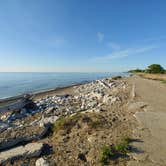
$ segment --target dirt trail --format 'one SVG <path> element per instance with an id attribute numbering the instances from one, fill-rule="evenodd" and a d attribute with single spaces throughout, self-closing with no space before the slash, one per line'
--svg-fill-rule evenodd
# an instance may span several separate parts
<path id="1" fill-rule="evenodd" d="M 136 113 L 135 112 L 135 116 L 139 124 L 140 125 L 136 128 L 135 128 L 132 135 L 140 141 L 133 143 L 133 146 L 140 150 L 132 154 L 134 159 L 134 160 L 129 162 L 127 166 L 166 166 L 166 140 L 165 142 L 166 134 L 166 85 L 163 84 L 158 81 L 151 80 L 145 79 L 142 78 L 137 76 L 132 76 L 134 77 L 129 78 L 129 82 L 135 85 L 136 101 L 139 101 L 147 103 L 147 107 L 142 107 L 142 111 L 135 109 Z"/>

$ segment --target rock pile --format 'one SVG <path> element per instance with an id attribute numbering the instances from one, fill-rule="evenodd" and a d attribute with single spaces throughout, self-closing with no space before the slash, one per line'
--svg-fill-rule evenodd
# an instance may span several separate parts
<path id="1" fill-rule="evenodd" d="M 100 107 L 103 105 L 107 105 L 111 106 L 115 103 L 120 103 L 122 99 L 121 96 L 118 95 L 119 91 L 123 91 L 127 86 L 125 82 L 120 80 L 106 79 L 101 80 L 93 81 L 93 82 L 78 86 L 75 87 L 75 91 L 74 95 L 67 95 L 69 94 L 64 95 L 48 96 L 48 97 L 33 101 L 35 106 L 32 108 L 23 108 L 20 110 L 15 110 L 9 113 L 9 112 L 5 113 L 0 116 L 0 130 L 1 134 L 0 143 L 0 150 L 12 147 L 23 142 L 27 142 L 36 139 L 41 139 L 43 135 L 47 132 L 48 128 L 48 124 L 54 124 L 58 118 L 62 116 L 72 115 L 78 112 L 100 112 Z M 28 145 L 8 150 L 0 153 L 0 164 L 10 160 L 24 155 L 27 157 L 33 156 L 37 156 L 36 150 L 41 153 L 42 144 L 29 144 Z M 49 164 L 44 161 L 44 159 L 36 160 L 36 165 L 40 166 L 42 162 L 46 166 Z M 32 145 L 38 149 L 31 149 Z"/>
<path id="2" fill-rule="evenodd" d="M 43 146 L 43 144 L 41 143 L 32 143 L 28 144 L 24 146 L 20 146 L 7 151 L 1 152 L 0 155 L 0 164 L 5 163 L 8 161 L 11 161 L 13 159 L 22 157 L 25 158 L 33 157 L 37 157 L 41 154 Z"/>

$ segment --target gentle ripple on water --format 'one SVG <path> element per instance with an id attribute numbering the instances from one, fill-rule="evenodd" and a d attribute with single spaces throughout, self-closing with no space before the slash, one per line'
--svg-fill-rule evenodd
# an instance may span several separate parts
<path id="1" fill-rule="evenodd" d="M 0 73 L 0 98 L 4 98 L 13 96 L 21 94 L 30 92 L 34 92 L 61 87 L 68 86 L 74 84 L 76 84 L 87 81 L 90 81 L 102 78 L 107 77 L 118 75 L 126 75 L 126 73 L 114 73 L 109 72 L 105 73 Z"/>

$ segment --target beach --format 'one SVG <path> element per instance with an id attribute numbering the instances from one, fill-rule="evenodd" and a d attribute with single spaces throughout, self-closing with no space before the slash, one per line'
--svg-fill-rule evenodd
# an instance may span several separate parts
<path id="1" fill-rule="evenodd" d="M 50 165 L 62 165 L 66 166 L 81 165 L 101 165 L 106 162 L 109 165 L 127 166 L 150 165 L 160 165 L 165 164 L 165 144 L 164 140 L 165 122 L 165 97 L 166 88 L 164 83 L 156 81 L 145 79 L 137 75 L 129 77 L 122 77 L 106 78 L 82 84 L 62 88 L 35 94 L 30 102 L 28 101 L 24 107 L 1 114 L 1 120 L 0 163 L 6 165 L 12 165 L 16 166 L 22 164 L 27 164 L 31 166 L 37 165 L 38 162 L 44 162 Z M 106 156 L 103 157 L 103 147 L 112 149 L 113 153 L 113 158 Z M 124 151 L 116 150 L 116 147 L 124 145 L 128 148 Z M 155 151 L 152 150 L 156 148 L 160 148 L 160 152 L 156 155 Z M 124 140 L 129 140 L 126 146 Z M 161 140 L 159 143 L 157 140 Z"/>

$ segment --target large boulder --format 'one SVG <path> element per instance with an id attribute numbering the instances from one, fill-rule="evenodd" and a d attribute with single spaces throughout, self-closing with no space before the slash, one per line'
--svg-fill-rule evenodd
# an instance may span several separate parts
<path id="1" fill-rule="evenodd" d="M 24 158 L 37 157 L 41 154 L 43 147 L 43 143 L 31 143 L 24 146 L 20 146 L 6 151 L 0 153 L 0 165 L 6 163 L 6 162 L 10 162 L 11 160 L 18 159 L 22 157 Z"/>

